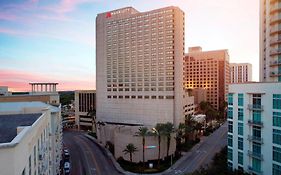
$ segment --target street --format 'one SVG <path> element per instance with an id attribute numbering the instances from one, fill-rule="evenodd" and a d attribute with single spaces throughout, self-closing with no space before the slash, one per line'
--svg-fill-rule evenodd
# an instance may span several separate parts
<path id="1" fill-rule="evenodd" d="M 214 132 L 214 133 L 207 137 L 198 144 L 193 147 L 191 151 L 171 167 L 172 171 L 168 171 L 164 173 L 162 173 L 166 175 L 191 173 L 195 171 L 207 165 L 211 163 L 212 159 L 216 153 L 220 152 L 221 149 L 227 145 L 227 122 Z"/>
<path id="2" fill-rule="evenodd" d="M 116 175 L 120 174 L 115 168 L 110 160 L 107 158 L 96 144 L 84 136 L 85 133 L 76 131 L 72 131 L 70 130 L 68 131 L 64 131 L 63 138 L 64 146 L 66 146 L 70 153 L 70 160 L 71 166 L 70 175 Z"/>

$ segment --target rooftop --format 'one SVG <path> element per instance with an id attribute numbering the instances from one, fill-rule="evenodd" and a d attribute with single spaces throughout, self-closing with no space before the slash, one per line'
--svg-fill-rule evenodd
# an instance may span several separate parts
<path id="1" fill-rule="evenodd" d="M 50 112 L 59 112 L 59 108 L 42 102 L 0 102 L 0 115 L 1 113 L 14 112 L 20 112 L 25 108 L 40 108 L 45 109 L 43 108 L 48 108 L 52 111 Z"/>
<path id="2" fill-rule="evenodd" d="M 12 141 L 17 135 L 17 127 L 22 126 L 30 126 L 43 114 L 38 113 L 36 114 L 20 114 L 4 115 L 0 115 L 0 143 L 7 143 Z"/>

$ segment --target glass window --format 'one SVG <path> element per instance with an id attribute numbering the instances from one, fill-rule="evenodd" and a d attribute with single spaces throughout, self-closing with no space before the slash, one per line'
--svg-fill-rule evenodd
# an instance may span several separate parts
<path id="1" fill-rule="evenodd" d="M 238 135 L 243 135 L 243 123 L 238 123 Z"/>
<path id="2" fill-rule="evenodd" d="M 228 149 L 228 155 L 227 153 L 228 160 L 233 160 L 233 150 L 229 148 Z"/>
<path id="3" fill-rule="evenodd" d="M 252 166 L 253 170 L 257 172 L 261 172 L 261 161 L 255 158 L 253 158 L 252 161 Z"/>
<path id="4" fill-rule="evenodd" d="M 281 94 L 273 94 L 273 109 L 281 109 Z"/>
<path id="5" fill-rule="evenodd" d="M 260 155 L 261 153 L 261 144 L 257 143 L 254 142 L 252 146 L 253 150 L 253 153 L 256 154 Z"/>
<path id="6" fill-rule="evenodd" d="M 273 163 L 273 167 L 272 174 L 275 175 L 280 175 L 281 173 L 281 166 L 274 164 Z"/>
<path id="7" fill-rule="evenodd" d="M 273 145 L 273 160 L 277 162 L 281 163 L 281 148 L 275 147 Z"/>
<path id="8" fill-rule="evenodd" d="M 233 105 L 233 94 L 229 93 L 228 96 L 228 105 Z"/>
<path id="9" fill-rule="evenodd" d="M 232 147 L 233 145 L 233 136 L 232 135 L 228 135 L 228 146 Z"/>
<path id="10" fill-rule="evenodd" d="M 253 126 L 253 136 L 256 137 L 261 138 L 261 128 L 257 126 Z"/>
<path id="11" fill-rule="evenodd" d="M 242 165 L 243 165 L 243 153 L 242 152 L 238 152 L 238 163 Z"/>
<path id="12" fill-rule="evenodd" d="M 281 112 L 273 112 L 273 126 L 281 127 Z"/>
<path id="13" fill-rule="evenodd" d="M 243 94 L 238 94 L 238 106 L 243 106 L 244 102 L 243 104 Z"/>
<path id="14" fill-rule="evenodd" d="M 253 111 L 253 121 L 260 122 L 261 122 L 261 111 Z"/>
<path id="15" fill-rule="evenodd" d="M 244 112 L 243 114 L 243 108 L 238 108 L 238 120 L 243 121 Z"/>
<path id="16" fill-rule="evenodd" d="M 253 94 L 253 106 L 256 108 L 261 108 L 261 94 Z"/>
<path id="17" fill-rule="evenodd" d="M 229 119 L 233 119 L 233 108 L 232 107 L 228 107 L 228 117 Z"/>
<path id="18" fill-rule="evenodd" d="M 243 150 L 243 138 L 239 137 L 238 138 L 238 148 L 239 150 Z"/>
<path id="19" fill-rule="evenodd" d="M 281 145 L 281 130 L 273 129 L 273 143 Z"/>
<path id="20" fill-rule="evenodd" d="M 228 169 L 232 171 L 233 169 L 233 164 L 230 162 L 228 162 L 227 165 L 228 165 Z"/>
<path id="21" fill-rule="evenodd" d="M 228 121 L 228 132 L 233 133 L 233 122 L 232 121 Z"/>

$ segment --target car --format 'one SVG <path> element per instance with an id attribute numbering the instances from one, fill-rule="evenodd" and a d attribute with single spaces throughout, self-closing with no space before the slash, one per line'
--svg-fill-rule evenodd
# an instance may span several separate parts
<path id="1" fill-rule="evenodd" d="M 64 158 L 67 160 L 69 160 L 70 154 L 68 150 L 69 149 L 64 149 Z"/>
<path id="2" fill-rule="evenodd" d="M 70 163 L 69 162 L 65 162 L 64 165 L 64 174 L 67 175 L 70 173 Z"/>

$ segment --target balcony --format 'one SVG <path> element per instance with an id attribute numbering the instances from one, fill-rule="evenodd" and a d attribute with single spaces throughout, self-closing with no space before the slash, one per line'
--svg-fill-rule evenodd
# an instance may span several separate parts
<path id="1" fill-rule="evenodd" d="M 263 122 L 259 121 L 252 120 L 248 120 L 248 125 L 252 126 L 256 126 L 263 127 Z"/>
<path id="2" fill-rule="evenodd" d="M 264 109 L 263 110 L 263 105 L 253 104 L 249 104 L 248 107 L 249 111 L 250 110 L 263 111 Z"/>
<path id="3" fill-rule="evenodd" d="M 270 25 L 273 25 L 281 22 L 281 17 L 278 16 L 280 15 L 272 15 L 270 18 Z"/>
<path id="4" fill-rule="evenodd" d="M 263 161 L 263 155 L 261 153 L 257 153 L 249 150 L 248 152 L 248 156 L 258 159 L 262 161 Z"/>
<path id="5" fill-rule="evenodd" d="M 263 144 L 263 138 L 254 136 L 248 135 L 248 139 L 250 142 L 254 142 L 258 143 Z"/>
<path id="6" fill-rule="evenodd" d="M 248 167 L 248 172 L 251 173 L 258 175 L 263 175 L 263 172 L 259 170 L 259 171 L 254 169 L 253 167 L 249 166 Z"/>
<path id="7" fill-rule="evenodd" d="M 281 49 L 272 49 L 274 50 L 270 51 L 270 56 L 279 55 L 281 54 Z M 280 28 L 280 32 L 281 34 L 281 30 Z"/>
<path id="8" fill-rule="evenodd" d="M 278 39 L 271 39 L 270 42 L 270 46 L 277 45 L 275 44 L 280 44 L 281 43 L 281 39 L 277 38 Z"/>
<path id="9" fill-rule="evenodd" d="M 279 61 L 271 61 L 270 64 L 271 67 L 277 66 L 281 65 L 281 60 Z"/>
<path id="10" fill-rule="evenodd" d="M 277 4 L 271 6 L 270 13 L 271 14 L 275 14 L 273 13 L 280 12 L 281 10 L 281 5 L 279 3 L 275 3 Z"/>
<path id="11" fill-rule="evenodd" d="M 270 77 L 277 77 L 281 76 L 281 72 L 270 72 Z"/>

